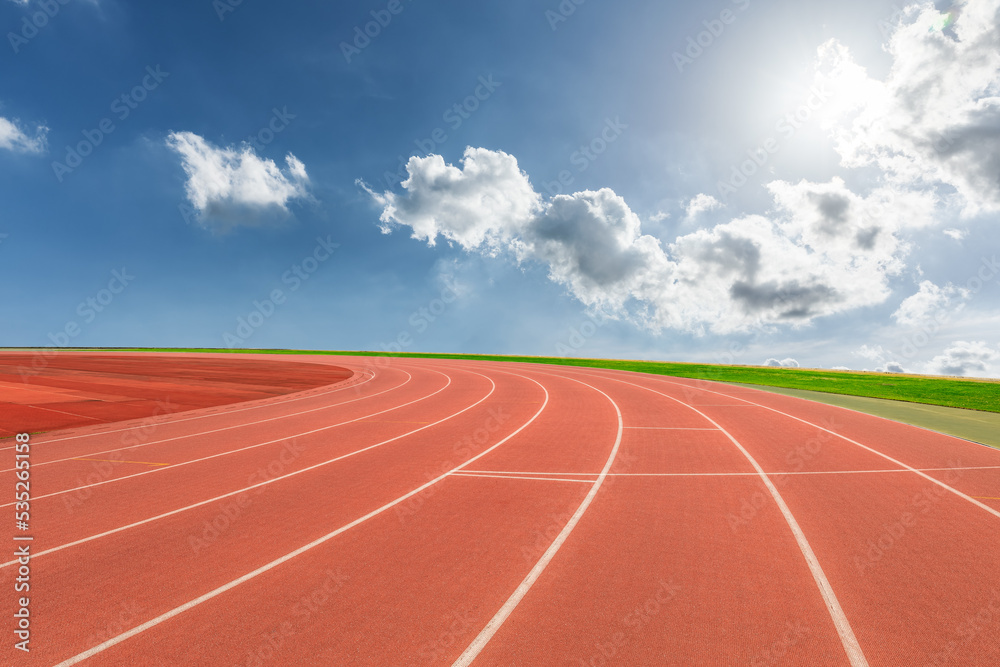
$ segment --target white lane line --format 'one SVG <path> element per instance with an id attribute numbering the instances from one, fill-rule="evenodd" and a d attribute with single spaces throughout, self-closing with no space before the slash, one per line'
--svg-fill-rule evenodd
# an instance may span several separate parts
<path id="1" fill-rule="evenodd" d="M 118 482 L 146 475 L 170 470 L 183 466 L 217 458 L 269 445 L 328 430 L 369 418 L 386 412 L 390 412 L 427 399 L 446 389 L 451 383 L 451 378 L 445 375 L 448 381 L 443 387 L 431 394 L 397 406 L 350 420 L 248 446 L 211 455 L 200 458 L 162 466 L 152 469 L 63 490 L 33 497 L 33 500 L 39 500 L 81 490 Z M 0 508 L 12 506 L 14 502 L 0 504 Z"/>
<path id="2" fill-rule="evenodd" d="M 681 430 L 704 431 L 717 431 L 720 429 L 710 428 L 675 427 L 671 427 L 627 426 L 624 429 L 651 430 Z"/>
<path id="3" fill-rule="evenodd" d="M 82 544 L 187 511 L 204 505 L 307 472 L 376 448 L 426 429 L 451 419 L 469 410 L 483 402 L 493 394 L 496 388 L 495 384 L 490 378 L 480 375 L 490 381 L 492 388 L 488 394 L 471 405 L 445 418 L 384 441 L 375 444 L 302 469 L 224 494 L 155 516 L 39 552 L 32 557 L 36 558 Z M 12 565 L 18 561 L 14 560 L 0 564 L 0 569 Z M 467 371 L 479 375 L 473 371 Z"/>
<path id="4" fill-rule="evenodd" d="M 316 388 L 304 391 L 309 393 L 291 398 L 224 411 L 216 412 L 173 420 L 167 419 L 157 424 L 174 424 L 217 416 L 221 414 L 234 414 L 240 412 L 290 403 L 309 398 L 324 396 L 351 388 L 355 388 L 374 380 L 375 375 L 373 371 L 371 377 L 362 382 L 352 383 L 353 378 L 325 386 L 336 386 L 337 388 L 326 392 L 312 393 Z M 125 428 L 41 440 L 36 443 L 42 445 L 69 440 L 100 436 L 143 428 L 149 425 L 148 418 L 141 423 Z M 357 376 L 362 378 L 370 371 L 366 369 Z M 14 447 L 3 447 L 0 451 L 12 449 Z M 170 413 L 162 416 L 167 417 L 175 413 Z"/>
<path id="5" fill-rule="evenodd" d="M 911 472 L 905 468 L 892 469 L 816 471 L 794 471 L 788 472 L 778 471 L 764 472 L 769 476 L 798 475 L 854 474 Z M 584 473 L 552 471 L 534 472 L 510 471 L 478 471 L 464 471 L 471 474 L 480 474 L 494 476 L 516 475 L 561 477 L 572 476 L 583 476 L 596 477 L 599 473 Z M 607 473 L 611 477 L 630 476 L 653 476 L 674 477 L 697 476 L 756 476 L 758 472 L 707 472 L 705 473 Z M 927 468 L 918 469 L 924 472 L 965 470 L 989 470 L 1000 469 L 1000 466 L 965 466 L 961 467 Z"/>
<path id="6" fill-rule="evenodd" d="M 782 497 L 766 473 L 744 447 L 728 432 L 722 426 L 693 406 L 673 397 L 645 386 L 605 376 L 606 379 L 641 388 L 678 403 L 696 412 L 722 431 L 749 461 L 767 488 L 786 521 L 803 555 L 822 596 L 839 635 L 844 649 L 853 667 L 868 667 L 868 663 L 845 614 L 819 562 L 799 525 Z M 595 376 L 584 373 L 590 377 Z"/>
<path id="7" fill-rule="evenodd" d="M 618 429 L 615 442 L 604 468 L 578 508 L 559 534 L 525 578 L 500 609 L 454 663 L 452 667 L 467 667 L 479 654 L 535 583 L 577 524 L 593 500 L 613 464 L 621 443 L 623 432 L 623 422 L 620 409 L 613 399 L 602 391 L 582 381 L 561 376 L 584 385 L 600 393 L 611 402 L 617 414 L 618 422 Z"/>
<path id="8" fill-rule="evenodd" d="M 93 457 L 119 451 L 129 451 L 148 446 L 182 439 L 199 437 L 220 432 L 287 418 L 322 410 L 338 407 L 393 391 L 409 383 L 412 378 L 406 371 L 401 371 L 408 375 L 407 380 L 401 384 L 379 392 L 340 403 L 313 408 L 294 413 L 269 418 L 206 431 L 176 436 L 133 445 L 83 454 L 76 456 L 41 462 L 32 464 L 36 467 L 75 460 L 83 457 Z M 5 469 L 0 472 L 9 472 L 16 469 Z"/>
<path id="9" fill-rule="evenodd" d="M 40 405 L 26 404 L 23 406 L 62 414 L 79 418 L 87 419 L 100 422 L 102 420 L 95 417 L 87 416 L 56 409 L 44 407 Z M 6 449 L 13 449 L 13 447 L 3 448 Z"/>
<path id="10" fill-rule="evenodd" d="M 666 383 L 737 399 L 782 415 L 826 432 L 862 448 L 912 472 L 943 488 L 961 498 L 999 518 L 1000 518 L 1000 511 L 989 506 L 937 479 L 890 456 L 839 433 L 782 411 L 771 407 L 719 392 L 701 388 L 696 388 L 682 383 L 672 382 L 658 378 L 654 378 Z"/>
<path id="11" fill-rule="evenodd" d="M 594 480 L 568 479 L 552 477 L 519 476 L 515 475 L 496 475 L 482 474 L 460 473 L 456 473 L 453 475 L 458 477 L 481 478 L 508 479 L 548 481 L 584 483 L 593 483 Z"/>
<path id="12" fill-rule="evenodd" d="M 512 373 L 508 373 L 531 381 L 540 386 L 545 394 L 545 399 L 538 411 L 526 422 L 513 432 L 489 448 L 460 465 L 404 495 L 320 538 L 255 570 L 140 625 L 135 627 L 56 665 L 55 667 L 68 667 L 87 659 L 111 647 L 162 623 L 196 606 L 236 587 L 290 560 L 295 557 L 320 545 L 387 510 L 445 479 L 466 465 L 486 455 L 518 434 L 537 419 L 549 403 L 549 395 L 544 386 L 530 378 Z M 486 399 L 485 398 L 463 410 L 467 410 Z"/>

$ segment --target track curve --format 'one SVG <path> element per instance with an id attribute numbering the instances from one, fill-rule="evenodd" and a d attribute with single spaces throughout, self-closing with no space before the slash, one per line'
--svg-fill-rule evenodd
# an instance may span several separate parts
<path id="1" fill-rule="evenodd" d="M 836 407 L 739 387 L 609 370 L 488 362 L 305 356 L 295 362 L 345 367 L 354 373 L 350 382 L 247 403 L 39 435 L 32 440 L 32 651 L 28 654 L 0 646 L 0 663 L 27 665 L 433 665 L 717 665 L 1000 665 L 1000 500 L 1000 451 Z M 0 587 L 12 591 L 18 564 L 0 563 Z M 0 475 L 13 488 L 13 455 Z"/>

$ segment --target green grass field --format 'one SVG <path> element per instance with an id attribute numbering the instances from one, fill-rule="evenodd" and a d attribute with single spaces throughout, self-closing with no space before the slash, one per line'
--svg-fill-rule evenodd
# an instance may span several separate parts
<path id="1" fill-rule="evenodd" d="M 387 353 L 356 351 L 323 351 L 256 349 L 178 349 L 100 348 L 106 350 L 164 352 L 224 352 L 290 354 L 314 354 L 405 357 L 524 362 L 625 370 L 679 377 L 807 390 L 854 396 L 868 397 L 1000 413 L 1000 381 L 882 373 L 700 364 L 602 359 L 418 353 Z"/>

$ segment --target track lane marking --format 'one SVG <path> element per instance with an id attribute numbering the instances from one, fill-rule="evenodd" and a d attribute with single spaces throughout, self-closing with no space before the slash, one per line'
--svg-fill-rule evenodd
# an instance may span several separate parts
<path id="1" fill-rule="evenodd" d="M 892 469 L 855 470 L 839 471 L 772 471 L 764 473 L 770 476 L 785 475 L 805 475 L 850 474 L 888 473 L 911 472 L 904 468 Z M 599 472 L 587 473 L 552 471 L 510 471 L 479 470 L 475 471 L 465 471 L 471 473 L 498 475 L 534 475 L 557 476 L 585 476 L 596 477 Z M 609 473 L 608 476 L 731 476 L 756 476 L 757 472 L 720 472 L 716 473 L 704 472 L 689 472 L 687 473 Z M 984 470 L 1000 469 L 1000 466 L 964 466 L 966 467 L 942 468 L 925 468 L 921 471 Z"/>
<path id="2" fill-rule="evenodd" d="M 660 427 L 638 426 L 626 426 L 625 429 L 652 430 L 682 430 L 705 431 L 717 431 L 720 429 L 710 428 L 678 427 Z"/>
<path id="3" fill-rule="evenodd" d="M 281 480 L 319 468 L 381 446 L 408 436 L 441 423 L 461 414 L 486 400 L 495 390 L 495 385 L 490 378 L 486 378 L 493 385 L 489 393 L 478 401 L 460 411 L 433 423 L 369 446 L 302 469 L 224 494 L 155 516 L 39 552 L 33 555 L 33 558 L 56 552 L 130 529 L 192 509 Z M 17 560 L 0 563 L 0 569 L 15 564 Z M 450 385 L 446 385 L 434 393 L 442 391 Z M 148 471 L 140 474 L 148 474 L 155 471 Z M 429 398 L 432 394 L 423 398 Z M 479 375 L 473 371 L 469 372 Z"/>
<path id="4" fill-rule="evenodd" d="M 464 473 L 454 473 L 454 476 L 473 478 L 511 479 L 526 480 L 549 481 L 584 483 L 593 483 L 594 480 L 568 479 L 564 479 L 553 477 L 539 477 L 527 476 L 476 474 Z"/>
<path id="5" fill-rule="evenodd" d="M 99 418 L 86 415 L 82 415 L 52 408 L 48 408 L 33 404 L 17 404 L 22 406 L 42 410 L 49 411 L 75 417 L 101 422 L 102 420 Z M 13 447 L 3 448 L 6 449 L 13 449 Z"/>
<path id="6" fill-rule="evenodd" d="M 345 405 L 393 391 L 409 383 L 412 378 L 406 371 L 402 371 L 409 376 L 407 380 L 401 384 L 379 392 L 340 403 L 313 408 L 295 413 L 235 425 L 196 433 L 183 435 L 122 447 L 94 452 L 82 455 L 87 457 L 107 454 L 118 451 L 130 451 L 142 447 L 189 438 L 193 438 L 234 429 L 301 415 L 316 411 Z M 80 457 L 69 457 L 36 463 L 32 467 L 37 467 L 74 460 Z M 0 470 L 0 473 L 13 471 L 13 469 Z"/>
<path id="7" fill-rule="evenodd" d="M 801 551 L 828 610 L 852 667 L 868 667 L 868 663 L 848 620 L 820 564 L 802 530 L 782 497 L 767 474 L 745 448 L 727 431 L 719 424 L 696 408 L 678 399 L 651 388 L 611 377 L 596 375 L 609 380 L 633 386 L 662 396 L 696 412 L 721 430 L 749 461 L 766 487 L 785 519 Z M 580 373 L 589 377 L 596 377 L 592 374 Z"/>
<path id="8" fill-rule="evenodd" d="M 98 486 L 109 484 L 180 467 L 254 449 L 265 446 L 328 430 L 359 421 L 375 415 L 399 409 L 427 399 L 445 390 L 451 383 L 451 378 L 445 374 L 440 373 L 449 380 L 443 387 L 430 394 L 406 403 L 358 418 L 308 431 L 236 449 L 214 454 L 200 458 L 183 461 L 152 470 L 122 476 L 43 495 L 34 496 L 32 500 L 39 500 Z M 12 502 L 0 505 L 0 508 L 12 506 L 16 503 Z"/>
<path id="9" fill-rule="evenodd" d="M 74 459 L 75 460 L 82 461 L 105 462 L 129 464 L 127 463 L 156 466 L 169 466 L 173 464 L 167 463 L 141 462 L 137 461 L 123 461 L 103 459 L 81 458 Z"/>
<path id="10" fill-rule="evenodd" d="M 317 388 L 336 386 L 333 390 L 297 396 L 283 400 L 279 400 L 225 411 L 226 415 L 277 405 L 281 405 L 309 398 L 323 396 L 364 385 L 376 378 L 375 374 L 366 367 L 357 377 L 363 377 L 370 372 L 371 376 L 362 382 L 352 383 L 353 377 L 343 381 L 322 386 Z M 145 423 L 120 429 L 110 430 L 43 440 L 37 443 L 42 445 L 62 441 L 92 437 L 134 430 L 149 425 Z M 207 414 L 199 415 L 173 420 L 165 420 L 172 424 L 218 416 L 220 412 L 213 411 Z M 208 406 L 202 409 L 209 410 L 223 406 Z M 0 451 L 10 450 L 14 447 L 3 447 Z M 168 413 L 165 417 L 181 413 Z M 227 405 L 239 405 L 238 401 Z M 259 401 L 268 401 L 268 399 L 255 399 Z M 303 391 L 313 392 L 316 388 Z"/>
<path id="11" fill-rule="evenodd" d="M 616 439 L 606 464 L 579 507 L 528 574 L 504 604 L 453 664 L 453 667 L 466 667 L 472 663 L 525 596 L 551 561 L 582 517 L 598 492 L 615 460 L 622 440 L 623 430 L 623 421 L 620 409 L 611 397 L 599 389 L 579 380 L 556 375 L 584 385 L 600 393 L 610 401 L 616 412 L 618 420 L 618 427 Z"/>
<path id="12" fill-rule="evenodd" d="M 771 407 L 712 390 L 694 387 L 683 383 L 673 382 L 653 377 L 665 383 L 689 388 L 698 391 L 704 391 L 744 401 L 754 406 L 763 408 L 824 431 L 871 452 L 924 478 L 997 517 L 1000 518 L 1000 511 L 989 506 L 935 478 L 892 457 L 839 433 L 782 411 Z"/>
<path id="13" fill-rule="evenodd" d="M 320 545 L 423 491 L 434 484 L 444 480 L 463 467 L 491 452 L 521 432 L 537 419 L 548 405 L 549 395 L 544 386 L 531 378 L 513 373 L 508 373 L 531 381 L 540 386 L 545 394 L 545 399 L 537 412 L 526 422 L 517 429 L 489 448 L 460 465 L 402 496 L 316 540 L 305 545 L 253 571 L 129 630 L 60 663 L 54 667 L 67 667 L 76 664 L 194 607 L 242 584 Z M 449 419 L 478 405 L 492 394 L 493 390 L 478 402 L 447 418 Z"/>

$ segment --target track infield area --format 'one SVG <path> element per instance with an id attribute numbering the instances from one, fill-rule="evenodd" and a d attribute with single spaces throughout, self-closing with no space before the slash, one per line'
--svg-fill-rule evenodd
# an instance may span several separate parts
<path id="1" fill-rule="evenodd" d="M 6 432 L 47 431 L 30 437 L 30 530 L 15 528 L 15 439 L 0 439 L 7 545 L 0 566 L 5 624 L 2 665 L 527 665 L 844 665 L 1000 665 L 1000 450 L 838 407 L 731 385 L 613 370 L 479 361 L 313 356 L 93 354 L 64 352 L 55 378 L 75 371 L 79 396 L 115 394 L 103 377 L 129 378 L 120 395 L 184 405 L 184 411 L 56 430 L 2 405 Z M 28 609 L 29 653 L 16 648 L 19 609 Z M 177 398 L 187 391 L 228 397 L 213 407 Z M 44 391 L 43 369 L 23 391 Z M 18 366 L 4 353 L 0 367 Z M 31 591 L 14 592 L 22 578 Z"/>

